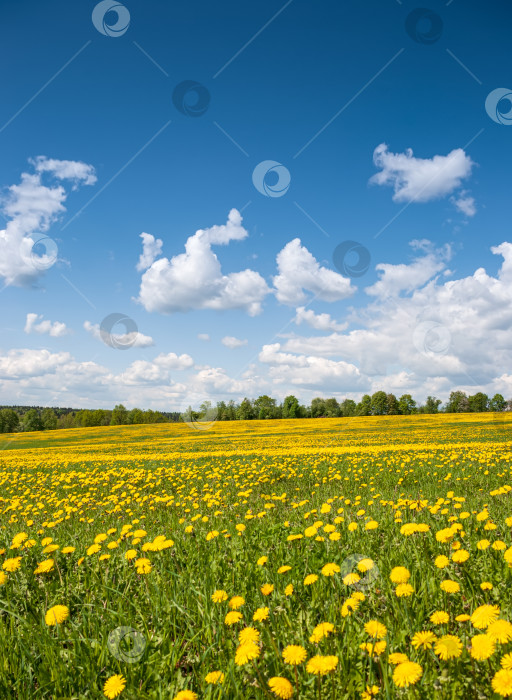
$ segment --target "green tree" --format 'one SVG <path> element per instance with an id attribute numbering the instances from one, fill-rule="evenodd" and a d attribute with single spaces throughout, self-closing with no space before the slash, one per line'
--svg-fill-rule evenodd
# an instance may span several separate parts
<path id="1" fill-rule="evenodd" d="M 254 402 L 254 408 L 256 415 L 259 419 L 268 419 L 276 417 L 276 400 L 272 398 L 267 395 L 260 395 Z"/>
<path id="2" fill-rule="evenodd" d="M 19 425 L 19 417 L 17 413 L 12 409 L 8 408 L 0 409 L 0 432 L 5 433 L 10 433 L 14 432 L 18 429 Z"/>
<path id="3" fill-rule="evenodd" d="M 294 395 L 290 395 L 284 398 L 282 409 L 282 418 L 299 418 L 301 413 L 299 402 L 297 398 Z"/>
<path id="4" fill-rule="evenodd" d="M 489 403 L 489 397 L 485 394 L 481 392 L 477 392 L 476 394 L 469 397 L 468 399 L 470 411 L 475 412 L 484 412 L 488 411 Z"/>
<path id="5" fill-rule="evenodd" d="M 400 413 L 399 408 L 399 403 L 395 395 L 391 393 L 386 395 L 386 415 L 397 415 Z"/>
<path id="6" fill-rule="evenodd" d="M 216 407 L 218 420 L 229 420 L 228 416 L 226 403 L 223 401 L 218 401 Z"/>
<path id="7" fill-rule="evenodd" d="M 124 425 L 128 424 L 128 412 L 124 405 L 120 404 L 115 406 L 114 410 L 112 412 L 111 425 Z"/>
<path id="8" fill-rule="evenodd" d="M 490 400 L 489 405 L 489 410 L 496 412 L 500 412 L 505 410 L 507 403 L 503 396 L 497 392 Z"/>
<path id="9" fill-rule="evenodd" d="M 128 424 L 140 424 L 144 423 L 144 412 L 138 408 L 134 408 L 128 412 Z"/>
<path id="10" fill-rule="evenodd" d="M 387 411 L 387 394 L 383 391 L 377 391 L 372 395 L 371 400 L 371 415 L 385 415 Z"/>
<path id="11" fill-rule="evenodd" d="M 356 416 L 369 416 L 371 412 L 371 398 L 369 394 L 365 394 L 357 405 L 356 412 Z"/>
<path id="12" fill-rule="evenodd" d="M 317 397 L 312 400 L 311 405 L 311 410 L 310 408 L 312 418 L 322 417 L 326 415 L 326 411 L 325 400 L 321 398 Z"/>
<path id="13" fill-rule="evenodd" d="M 340 416 L 340 408 L 338 403 L 335 398 L 329 398 L 325 400 L 325 415 L 328 417 L 336 417 Z"/>
<path id="14" fill-rule="evenodd" d="M 27 411 L 24 415 L 22 419 L 22 429 L 27 432 L 38 431 L 43 430 L 43 425 L 39 413 L 36 409 L 32 408 Z"/>
<path id="15" fill-rule="evenodd" d="M 416 412 L 416 402 L 410 394 L 403 394 L 398 401 L 399 409 L 400 414 L 405 415 L 409 415 Z"/>
<path id="16" fill-rule="evenodd" d="M 446 406 L 446 412 L 450 413 L 461 412 L 465 412 L 469 411 L 469 403 L 467 395 L 461 391 L 452 391 Z"/>
<path id="17" fill-rule="evenodd" d="M 242 420 L 249 420 L 255 417 L 253 406 L 250 400 L 245 397 L 238 407 L 236 412 L 237 416 L 237 419 Z"/>
<path id="18" fill-rule="evenodd" d="M 41 419 L 42 425 L 44 430 L 53 430 L 57 428 L 58 419 L 53 409 L 49 408 L 44 408 L 41 414 Z"/>
<path id="19" fill-rule="evenodd" d="M 435 414 L 439 412 L 439 407 L 442 402 L 441 400 L 431 396 L 427 396 L 425 404 L 422 408 L 422 412 L 426 414 Z"/>
<path id="20" fill-rule="evenodd" d="M 355 401 L 351 399 L 344 399 L 340 406 L 340 415 L 344 417 L 352 417 L 356 415 L 357 406 Z"/>

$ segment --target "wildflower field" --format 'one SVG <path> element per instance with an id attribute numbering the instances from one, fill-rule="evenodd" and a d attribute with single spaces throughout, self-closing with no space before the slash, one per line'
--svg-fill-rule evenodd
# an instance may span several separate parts
<path id="1" fill-rule="evenodd" d="M 369 418 L 227 422 L 206 426 L 179 424 L 113 427 L 17 434 L 0 438 L 0 698 L 95 698 L 148 699 L 373 698 L 496 698 L 512 696 L 512 414 L 441 414 Z"/>

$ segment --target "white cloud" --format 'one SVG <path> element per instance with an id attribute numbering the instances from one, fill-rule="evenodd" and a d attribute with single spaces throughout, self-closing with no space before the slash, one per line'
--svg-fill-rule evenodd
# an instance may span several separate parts
<path id="1" fill-rule="evenodd" d="M 297 305 L 304 301 L 306 297 L 304 290 L 311 292 L 319 298 L 325 301 L 335 301 L 349 297 L 354 293 L 355 288 L 351 287 L 351 281 L 338 273 L 321 266 L 307 248 L 301 245 L 300 239 L 296 238 L 286 245 L 277 255 L 278 275 L 272 279 L 275 286 L 275 295 L 279 302 L 289 305 Z"/>
<path id="2" fill-rule="evenodd" d="M 370 183 L 381 185 L 392 186 L 394 190 L 393 200 L 397 202 L 425 202 L 445 197 L 461 186 L 462 181 L 470 176 L 474 163 L 468 155 L 460 148 L 452 150 L 447 156 L 436 155 L 429 159 L 423 159 L 414 157 L 412 149 L 407 149 L 405 153 L 393 153 L 388 150 L 388 146 L 382 143 L 375 149 L 373 159 L 376 166 L 382 170 L 370 178 Z"/>
<path id="3" fill-rule="evenodd" d="M 410 264 L 394 264 L 380 263 L 376 265 L 376 270 L 382 274 L 377 282 L 365 289 L 366 293 L 383 299 L 404 292 L 408 293 L 423 286 L 437 274 L 446 270 L 446 262 L 451 256 L 451 250 L 449 246 L 435 251 L 429 241 L 413 241 L 411 244 L 413 248 L 419 249 L 428 254 L 416 258 Z"/>
<path id="4" fill-rule="evenodd" d="M 174 353 L 160 354 L 152 361 L 138 360 L 133 362 L 120 376 L 120 382 L 128 385 L 145 383 L 149 384 L 153 384 L 169 383 L 171 379 L 171 371 L 182 371 L 191 368 L 194 364 L 193 359 L 187 354 L 183 354 L 179 356 Z"/>
<path id="5" fill-rule="evenodd" d="M 205 333 L 199 333 L 197 336 L 198 339 L 204 341 L 210 341 L 210 337 L 209 334 Z"/>
<path id="6" fill-rule="evenodd" d="M 161 253 L 163 241 L 159 239 L 156 239 L 150 234 L 142 232 L 140 236 L 143 242 L 143 251 L 139 258 L 139 261 L 136 267 L 137 271 L 143 271 L 149 268 Z"/>
<path id="7" fill-rule="evenodd" d="M 0 231 L 0 277 L 4 279 L 6 285 L 25 286 L 32 286 L 53 262 L 51 253 L 36 257 L 42 258 L 35 262 L 32 253 L 34 242 L 43 237 L 53 223 L 65 210 L 64 203 L 68 197 L 63 185 L 46 186 L 42 182 L 43 173 L 47 173 L 59 179 L 72 179 L 75 188 L 80 182 L 90 185 L 95 183 L 94 169 L 89 165 L 80 162 L 51 160 L 41 156 L 32 161 L 36 173 L 22 173 L 20 183 L 8 187 L 8 192 L 1 205 L 1 211 L 8 219 L 6 228 Z"/>
<path id="8" fill-rule="evenodd" d="M 249 344 L 247 339 L 242 340 L 232 336 L 226 336 L 221 339 L 222 344 L 231 349 L 237 348 Z"/>
<path id="9" fill-rule="evenodd" d="M 473 217 L 476 213 L 476 205 L 475 201 L 473 197 L 468 195 L 467 191 L 463 191 L 456 197 L 452 197 L 451 200 L 457 209 L 459 211 L 464 214 L 468 217 Z"/>
<path id="10" fill-rule="evenodd" d="M 283 346 L 283 352 L 338 358 L 356 364 L 362 374 L 372 380 L 373 384 L 386 385 L 387 379 L 406 371 L 421 397 L 433 392 L 434 385 L 444 393 L 460 385 L 472 387 L 475 392 L 482 386 L 494 391 L 504 368 L 512 365 L 512 244 L 507 242 L 490 249 L 494 254 L 503 256 L 503 263 L 496 277 L 488 275 L 482 267 L 471 275 L 460 279 L 443 281 L 441 274 L 412 291 L 409 296 L 397 297 L 396 292 L 403 287 L 410 276 L 400 265 L 398 276 L 393 269 L 388 269 L 387 281 L 373 291 L 379 295 L 364 309 L 352 312 L 349 321 L 359 327 L 344 333 L 333 333 L 320 339 L 316 337 L 290 338 Z M 410 267 L 417 272 L 419 264 L 415 260 Z"/>
<path id="11" fill-rule="evenodd" d="M 27 313 L 26 322 L 24 330 L 26 334 L 34 333 L 43 334 L 47 334 L 53 337 L 61 337 L 68 334 L 69 332 L 65 323 L 56 321 L 52 323 L 50 320 L 42 320 L 44 316 L 33 313 Z"/>
<path id="12" fill-rule="evenodd" d="M 242 309 L 252 316 L 261 313 L 261 301 L 270 291 L 264 279 L 255 271 L 248 269 L 223 275 L 219 260 L 211 248 L 212 245 L 223 245 L 246 238 L 249 233 L 241 226 L 242 218 L 237 209 L 231 209 L 227 224 L 199 230 L 185 242 L 185 252 L 170 259 L 164 257 L 154 261 L 142 277 L 138 301 L 142 303 L 146 310 L 169 314 L 197 309 Z"/>
<path id="13" fill-rule="evenodd" d="M 12 380 L 28 377 L 35 377 L 45 375 L 49 373 L 54 373 L 58 367 L 71 360 L 71 356 L 68 352 L 52 353 L 46 350 L 12 349 L 4 355 L 0 355 L 0 378 Z"/>
<path id="14" fill-rule="evenodd" d="M 94 167 L 88 164 L 81 162 L 65 160 L 48 159 L 46 156 L 39 156 L 30 161 L 34 166 L 36 171 L 40 173 L 45 172 L 49 172 L 59 179 L 74 180 L 76 184 L 81 181 L 86 185 L 94 185 L 97 181 Z"/>
<path id="15" fill-rule="evenodd" d="M 270 365 L 269 374 L 276 384 L 286 383 L 296 387 L 298 386 L 331 391 L 343 391 L 347 392 L 366 389 L 369 381 L 362 376 L 358 368 L 353 364 L 342 361 L 335 361 L 313 355 L 299 355 L 282 352 L 280 343 L 264 345 L 259 355 L 259 361 L 264 364 Z"/>
<path id="16" fill-rule="evenodd" d="M 325 313 L 317 314 L 312 310 L 308 310 L 304 307 L 298 307 L 296 310 L 296 314 L 294 321 L 296 325 L 300 325 L 304 322 L 311 327 L 322 331 L 326 331 L 330 330 L 339 331 L 343 330 L 347 327 L 347 323 L 339 323 L 333 320 L 329 314 Z"/>
<path id="17" fill-rule="evenodd" d="M 143 333 L 132 331 L 134 332 L 122 333 L 110 333 L 114 344 L 121 346 L 128 346 L 136 348 L 142 348 L 149 347 L 154 345 L 154 341 L 152 337 L 141 334 Z M 84 329 L 92 335 L 96 339 L 104 343 L 99 324 L 93 324 L 86 320 L 83 325 Z"/>

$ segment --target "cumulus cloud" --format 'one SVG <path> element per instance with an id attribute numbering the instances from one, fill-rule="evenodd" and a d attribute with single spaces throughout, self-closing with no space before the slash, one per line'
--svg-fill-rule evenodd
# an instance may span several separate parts
<path id="1" fill-rule="evenodd" d="M 30 161 L 38 173 L 48 172 L 58 179 L 63 180 L 71 180 L 75 182 L 74 189 L 81 182 L 86 185 L 94 185 L 97 181 L 94 166 L 78 161 L 62 160 L 50 159 L 45 156 L 39 156 Z"/>
<path id="2" fill-rule="evenodd" d="M 458 211 L 464 214 L 468 217 L 473 217 L 476 213 L 476 205 L 475 200 L 471 195 L 470 197 L 466 191 L 462 191 L 458 197 L 452 197 L 451 200 L 454 205 Z"/>
<path id="3" fill-rule="evenodd" d="M 142 232 L 140 236 L 143 242 L 143 251 L 139 258 L 138 263 L 136 267 L 137 271 L 143 271 L 149 268 L 161 253 L 163 241 L 159 239 L 156 239 L 150 234 Z"/>
<path id="4" fill-rule="evenodd" d="M 351 285 L 351 281 L 340 274 L 329 269 L 321 266 L 307 248 L 301 245 L 300 239 L 296 238 L 288 243 L 278 254 L 276 260 L 279 274 L 273 278 L 276 299 L 283 304 L 296 306 L 306 299 L 305 290 L 311 292 L 320 299 L 326 301 L 335 301 L 347 298 L 353 294 L 355 290 Z"/>
<path id="5" fill-rule="evenodd" d="M 71 356 L 68 352 L 52 353 L 47 350 L 12 349 L 4 355 L 0 355 L 0 378 L 12 380 L 29 377 L 35 377 L 55 372 L 58 367 L 71 360 Z"/>
<path id="6" fill-rule="evenodd" d="M 247 339 L 242 340 L 232 336 L 225 336 L 221 341 L 223 345 L 231 349 L 237 348 L 242 346 L 247 345 L 248 341 Z"/>
<path id="7" fill-rule="evenodd" d="M 373 157 L 375 166 L 381 170 L 370 178 L 370 183 L 393 187 L 394 192 L 393 200 L 397 202 L 426 202 L 444 197 L 454 192 L 471 174 L 474 163 L 462 148 L 452 150 L 447 156 L 435 155 L 431 158 L 422 159 L 414 156 L 412 149 L 407 149 L 405 153 L 391 153 L 386 144 L 382 143 L 375 149 Z"/>
<path id="8" fill-rule="evenodd" d="M 122 333 L 110 333 L 115 343 L 120 346 L 127 346 L 137 348 L 142 348 L 149 347 L 154 345 L 154 341 L 152 337 L 141 334 L 143 333 L 132 331 L 134 332 Z M 91 334 L 93 338 L 104 342 L 102 336 L 99 324 L 93 324 L 86 320 L 83 325 L 84 329 Z"/>
<path id="9" fill-rule="evenodd" d="M 312 310 L 308 310 L 304 307 L 298 307 L 296 310 L 296 315 L 294 319 L 295 324 L 298 325 L 305 323 L 311 327 L 323 331 L 329 331 L 327 330 L 339 331 L 343 330 L 347 327 L 348 323 L 339 323 L 332 319 L 329 313 L 314 314 L 316 313 Z"/>
<path id="10" fill-rule="evenodd" d="M 351 392 L 364 389 L 368 386 L 368 380 L 362 376 L 358 368 L 354 364 L 343 361 L 330 360 L 316 355 L 300 355 L 282 352 L 280 343 L 264 345 L 259 355 L 259 362 L 269 365 L 269 374 L 276 384 L 286 383 L 293 386 L 326 390 Z"/>
<path id="11" fill-rule="evenodd" d="M 205 333 L 199 333 L 197 336 L 198 339 L 204 341 L 210 341 L 210 337 L 209 334 Z"/>
<path id="12" fill-rule="evenodd" d="M 504 368 L 512 365 L 512 244 L 507 242 L 490 249 L 494 254 L 502 256 L 504 260 L 495 278 L 480 267 L 471 275 L 458 279 L 445 279 L 443 274 L 437 275 L 435 271 L 440 265 L 427 256 L 427 268 L 437 276 L 426 281 L 424 276 L 422 285 L 411 290 L 410 273 L 399 266 L 385 268 L 382 280 L 371 288 L 376 298 L 361 311 L 353 310 L 349 322 L 355 327 L 343 333 L 333 333 L 320 339 L 316 336 L 289 338 L 283 347 L 283 352 L 307 356 L 335 357 L 357 365 L 362 374 L 385 384 L 388 377 L 406 370 L 411 380 L 411 385 L 423 393 L 432 393 L 434 385 L 443 393 L 457 386 L 465 386 L 474 392 L 482 388 L 499 392 L 499 380 Z M 411 293 L 402 297 L 396 293 L 406 287 Z M 409 267 L 419 275 L 417 259 Z"/>
<path id="13" fill-rule="evenodd" d="M 159 384 L 171 381 L 171 370 L 182 371 L 191 368 L 194 364 L 193 359 L 187 354 L 183 354 L 179 356 L 174 353 L 159 354 L 153 361 L 138 360 L 133 362 L 120 376 L 120 381 L 129 385 L 138 384 Z"/>
<path id="14" fill-rule="evenodd" d="M 437 274 L 446 270 L 446 262 L 451 256 L 451 250 L 448 245 L 441 249 L 435 251 L 429 241 L 412 241 L 411 246 L 427 253 L 417 257 L 409 264 L 394 264 L 380 263 L 376 265 L 377 272 L 381 273 L 378 281 L 365 289 L 367 294 L 383 298 L 399 294 L 403 292 L 409 293 L 423 286 Z"/>
<path id="15" fill-rule="evenodd" d="M 21 182 L 8 187 L 7 194 L 1 204 L 0 210 L 8 220 L 5 230 L 0 230 L 0 277 L 4 279 L 6 285 L 25 286 L 32 286 L 52 263 L 51 255 L 47 253 L 43 256 L 33 255 L 34 244 L 47 232 L 54 221 L 65 212 L 66 191 L 61 184 L 44 185 L 42 181 L 44 173 L 59 180 L 72 180 L 74 190 L 80 184 L 93 185 L 96 180 L 93 167 L 84 163 L 72 161 L 60 161 L 40 156 L 30 162 L 36 172 L 21 174 Z"/>
<path id="16" fill-rule="evenodd" d="M 26 323 L 23 331 L 28 334 L 34 333 L 43 334 L 47 334 L 53 337 L 61 337 L 68 334 L 69 332 L 65 323 L 56 321 L 52 323 L 50 320 L 42 320 L 44 316 L 34 313 L 28 313 L 26 317 Z"/>
<path id="17" fill-rule="evenodd" d="M 199 230 L 187 239 L 185 246 L 185 252 L 169 259 L 165 257 L 155 260 L 142 276 L 138 300 L 147 310 L 168 314 L 196 309 L 242 309 L 252 316 L 261 313 L 261 301 L 270 291 L 263 277 L 258 272 L 248 269 L 223 275 L 219 261 L 212 249 L 212 245 L 226 245 L 233 241 L 239 241 L 247 238 L 248 232 L 242 227 L 242 217 L 236 209 L 231 209 L 226 224 Z"/>

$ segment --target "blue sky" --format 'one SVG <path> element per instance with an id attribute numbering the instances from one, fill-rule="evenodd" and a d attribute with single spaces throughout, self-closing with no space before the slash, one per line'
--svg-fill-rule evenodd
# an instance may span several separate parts
<path id="1" fill-rule="evenodd" d="M 334 3 L 262 1 L 256 5 L 127 1 L 119 4 L 55 1 L 49 5 L 32 1 L 0 6 L 3 99 L 0 109 L 0 179 L 2 187 L 0 250 L 0 402 L 109 407 L 116 402 L 171 410 L 199 401 L 294 393 L 306 402 L 316 395 L 357 396 L 378 389 L 446 398 L 451 388 L 512 395 L 512 250 L 508 211 L 512 128 L 491 118 L 484 107 L 487 95 L 498 88 L 511 88 L 508 29 L 512 12 L 504 3 L 432 2 L 425 12 L 407 0 Z M 281 164 L 291 183 L 279 196 L 265 196 L 253 185 L 253 170 L 265 160 Z M 341 269 L 332 262 L 336 247 L 353 240 L 371 260 L 364 274 L 351 276 L 358 254 L 348 254 Z M 99 331 L 103 321 L 116 312 L 135 322 L 138 334 L 117 324 L 113 342 Z M 206 98 L 195 117 L 185 113 L 198 94 L 190 90 L 180 104 L 179 85 L 194 80 Z M 53 239 L 59 254 L 38 260 L 44 249 L 32 242 L 44 236 Z M 273 188 L 277 176 L 269 171 L 259 189 Z M 139 264 L 143 233 L 147 233 L 145 264 Z M 506 99 L 497 105 L 500 115 L 508 110 Z"/>

